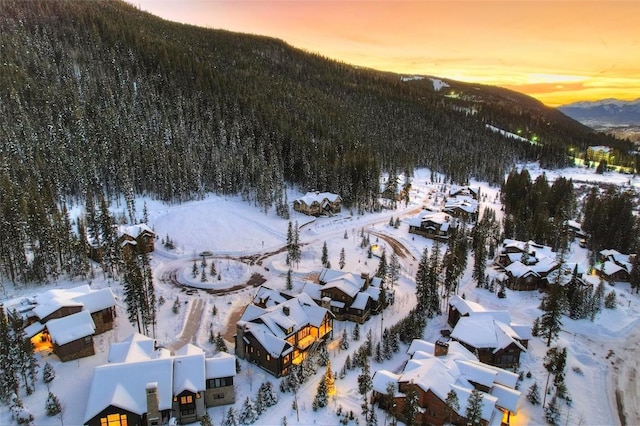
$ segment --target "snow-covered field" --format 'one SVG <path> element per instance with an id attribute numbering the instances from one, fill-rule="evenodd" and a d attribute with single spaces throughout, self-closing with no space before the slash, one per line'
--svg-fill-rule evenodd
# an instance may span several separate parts
<path id="1" fill-rule="evenodd" d="M 265 257 L 261 264 L 251 265 L 238 261 L 239 257 L 276 252 L 285 245 L 288 222 L 276 216 L 272 209 L 267 214 L 235 197 L 210 196 L 202 200 L 172 206 L 146 198 L 150 224 L 159 238 L 151 258 L 157 295 L 168 301 L 159 308 L 157 338 L 161 344 L 170 344 L 181 334 L 190 304 L 199 297 L 205 302 L 205 313 L 193 342 L 213 354 L 214 348 L 208 341 L 209 329 L 225 335 L 231 315 L 244 307 L 256 290 L 252 287 L 223 295 L 212 295 L 200 289 L 190 296 L 164 278 L 174 270 L 181 281 L 204 289 L 223 289 L 244 284 L 255 273 L 261 274 L 273 288 L 285 289 L 285 252 Z M 346 253 L 345 271 L 374 273 L 378 263 L 376 258 L 368 259 L 366 251 L 359 246 L 361 229 L 391 236 L 403 244 L 415 257 L 402 259 L 402 277 L 396 291 L 396 303 L 384 313 L 384 326 L 390 326 L 404 316 L 415 304 L 415 285 L 413 281 L 420 256 L 425 246 L 431 247 L 432 241 L 408 233 L 408 226 L 403 221 L 415 213 L 443 185 L 429 183 L 429 170 L 417 170 L 408 205 L 401 203 L 398 209 L 360 216 L 345 209 L 336 217 L 316 219 L 293 212 L 291 220 L 299 223 L 302 260 L 293 271 L 295 289 L 301 288 L 303 277 L 321 270 L 322 243 L 327 242 L 330 263 L 336 267 L 341 249 Z M 630 293 L 628 284 L 618 283 L 615 287 L 619 302 L 616 310 L 603 310 L 594 321 L 563 318 L 563 330 L 556 344 L 569 348 L 566 378 L 573 405 L 562 407 L 562 424 L 608 425 L 620 423 L 616 407 L 614 373 L 629 367 L 617 353 L 640 322 L 640 298 Z M 39 353 L 40 365 L 49 360 L 57 373 L 50 390 L 64 403 L 64 425 L 81 425 L 84 419 L 85 406 L 93 367 L 106 363 L 109 344 L 121 340 L 136 331 L 127 321 L 120 283 L 98 275 L 91 283 L 92 288 L 111 287 L 118 299 L 116 328 L 95 338 L 96 356 L 65 363 L 46 353 Z M 338 424 L 337 408 L 360 414 L 361 397 L 357 390 L 357 371 L 351 370 L 344 379 L 336 381 L 337 394 L 330 399 L 329 406 L 314 412 L 311 406 L 319 380 L 325 369 L 320 369 L 316 376 L 304 384 L 298 393 L 299 413 L 292 410 L 293 394 L 280 394 L 280 402 L 262 414 L 257 424 L 281 424 L 285 417 L 287 424 Z M 530 324 L 539 314 L 539 293 L 508 291 L 504 300 L 486 290 L 476 289 L 471 277 L 472 258 L 459 290 L 469 299 L 493 309 L 508 309 L 514 321 Z M 543 387 L 547 375 L 541 362 L 547 349 L 543 342 L 534 337 L 522 359 L 521 371 L 533 373 L 520 383 L 521 397 L 518 415 L 511 418 L 511 424 L 545 424 L 542 409 L 532 405 L 523 397 L 534 380 Z M 240 411 L 246 397 L 254 398 L 261 383 L 271 380 L 277 390 L 278 380 L 256 367 L 242 361 L 242 370 L 236 378 L 236 410 Z M 34 415 L 36 425 L 58 425 L 60 420 L 45 415 L 47 390 L 38 373 L 39 382 L 35 394 L 21 396 L 25 405 Z M 550 181 L 560 175 L 582 181 L 605 180 L 612 183 L 639 185 L 638 181 L 626 175 L 613 174 L 598 176 L 592 170 L 569 169 L 546 173 Z M 23 298 L 41 291 L 41 287 L 29 286 L 14 287 L 5 282 L 0 301 L 9 308 Z M 219 277 L 208 276 L 205 282 L 191 274 L 194 260 L 199 264 L 202 251 L 211 251 L 208 262 L 215 261 Z M 393 359 L 382 363 L 372 362 L 372 372 L 381 369 L 398 371 L 407 359 L 405 346 Z M 495 202 L 498 189 L 479 182 L 471 182 L 488 195 L 480 207 L 490 206 L 500 215 L 500 205 Z M 430 320 L 424 333 L 425 340 L 434 341 L 446 324 L 445 315 Z M 348 351 L 331 350 L 332 369 L 339 372 L 348 353 L 355 351 L 361 342 L 352 342 Z M 361 327 L 362 337 L 371 329 L 375 341 L 381 338 L 381 318 L 378 314 Z M 214 424 L 219 425 L 229 406 L 209 408 Z M 570 261 L 585 260 L 586 251 L 573 244 Z M 7 407 L 0 406 L 0 425 L 13 424 Z M 353 324 L 335 321 L 334 337 L 338 338 L 344 328 L 351 331 Z M 84 282 L 58 281 L 46 288 L 74 287 Z M 169 236 L 177 248 L 169 252 L 160 243 Z M 390 216 L 402 218 L 398 230 L 388 225 Z M 178 296 L 182 304 L 178 314 L 172 314 L 171 305 Z M 533 165 L 526 165 L 533 177 L 543 171 Z M 385 423 L 385 412 L 378 410 L 378 423 Z M 138 200 L 137 210 L 141 213 L 143 200 Z M 626 363 L 635 362 L 633 356 L 626 356 Z M 289 201 L 302 194 L 289 193 Z M 381 237 L 377 242 L 383 247 L 387 244 Z M 218 314 L 211 314 L 215 305 Z"/>

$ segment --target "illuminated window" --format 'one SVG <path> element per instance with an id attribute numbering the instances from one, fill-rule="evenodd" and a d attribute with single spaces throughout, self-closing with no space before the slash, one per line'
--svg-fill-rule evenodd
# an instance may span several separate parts
<path id="1" fill-rule="evenodd" d="M 269 361 L 271 360 L 271 357 L 268 353 L 266 356 L 266 360 Z"/>
<path id="2" fill-rule="evenodd" d="M 188 404 L 193 403 L 193 397 L 192 395 L 188 395 L 186 396 L 182 396 L 180 400 L 180 403 L 183 404 Z"/>
<path id="3" fill-rule="evenodd" d="M 126 414 L 119 414 L 110 414 L 106 417 L 100 419 L 101 426 L 128 426 L 128 423 Z"/>

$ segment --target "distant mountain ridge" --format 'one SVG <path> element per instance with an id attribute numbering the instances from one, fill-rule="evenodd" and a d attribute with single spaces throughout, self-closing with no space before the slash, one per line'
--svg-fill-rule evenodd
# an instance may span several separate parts
<path id="1" fill-rule="evenodd" d="M 581 101 L 558 107 L 559 110 L 568 116 L 584 124 L 592 127 L 597 126 L 603 127 L 626 126 L 640 126 L 640 98 L 632 101 L 627 101 L 610 98 L 596 101 Z"/>

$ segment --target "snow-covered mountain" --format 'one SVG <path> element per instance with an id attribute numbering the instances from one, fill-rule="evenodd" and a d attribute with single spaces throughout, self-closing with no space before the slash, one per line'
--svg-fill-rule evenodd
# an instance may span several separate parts
<path id="1" fill-rule="evenodd" d="M 640 125 L 640 98 L 633 101 L 626 101 L 610 98 L 597 101 L 588 101 L 578 102 L 558 107 L 558 109 L 566 115 L 590 127 L 599 126 L 613 127 L 618 126 L 636 126 Z"/>

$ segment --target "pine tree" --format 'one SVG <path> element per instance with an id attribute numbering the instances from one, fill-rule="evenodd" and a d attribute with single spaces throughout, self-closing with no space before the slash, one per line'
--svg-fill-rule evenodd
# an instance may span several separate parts
<path id="1" fill-rule="evenodd" d="M 218 332 L 215 343 L 217 352 L 224 352 L 228 353 L 229 352 L 225 341 L 220 332 Z"/>
<path id="2" fill-rule="evenodd" d="M 7 402 L 12 394 L 17 394 L 19 389 L 19 384 L 12 354 L 16 351 L 13 347 L 8 321 L 4 311 L 4 305 L 0 303 L 0 383 L 3 383 L 0 387 L 0 401 Z"/>
<path id="3" fill-rule="evenodd" d="M 604 302 L 604 304 L 605 308 L 610 309 L 615 309 L 617 304 L 616 294 L 615 290 L 611 290 L 606 296 Z"/>
<path id="4" fill-rule="evenodd" d="M 273 406 L 278 403 L 278 394 L 276 393 L 272 383 L 268 381 L 263 383 L 262 383 L 259 389 L 259 394 L 263 395 L 261 398 L 265 408 Z"/>
<path id="5" fill-rule="evenodd" d="M 343 330 L 339 346 L 341 350 L 345 350 L 349 348 L 349 341 L 346 329 L 343 329 Z"/>
<path id="6" fill-rule="evenodd" d="M 412 386 L 407 393 L 406 391 L 405 403 L 403 409 L 403 415 L 406 426 L 416 426 L 416 418 L 421 409 L 419 405 L 419 396 L 415 389 Z"/>
<path id="7" fill-rule="evenodd" d="M 50 383 L 54 380 L 55 376 L 55 371 L 50 363 L 46 362 L 45 363 L 44 367 L 43 365 L 43 370 L 42 374 L 43 382 L 47 385 L 47 389 L 49 389 L 50 385 Z"/>
<path id="8" fill-rule="evenodd" d="M 557 338 L 561 329 L 562 323 L 561 319 L 563 310 L 563 287 L 560 285 L 551 285 L 549 290 L 542 301 L 540 307 L 540 309 L 544 311 L 540 318 L 539 325 L 539 333 L 541 337 L 546 338 L 546 343 L 547 347 L 550 347 L 551 342 Z"/>
<path id="9" fill-rule="evenodd" d="M 558 405 L 556 396 L 554 395 L 549 402 L 545 408 L 544 407 L 545 418 L 548 423 L 552 425 L 557 425 L 560 419 L 560 413 Z"/>
<path id="10" fill-rule="evenodd" d="M 375 276 L 380 278 L 384 280 L 386 278 L 387 274 L 386 248 L 382 253 L 380 259 L 377 270 Z"/>
<path id="11" fill-rule="evenodd" d="M 10 354 L 12 358 L 13 367 L 19 374 L 22 380 L 22 386 L 25 388 L 27 395 L 31 395 L 35 389 L 36 374 L 38 365 L 33 346 L 30 339 L 26 335 L 24 330 L 22 318 L 14 308 L 8 316 L 11 333 L 10 341 L 12 349 Z"/>
<path id="12" fill-rule="evenodd" d="M 178 296 L 177 295 L 172 306 L 172 313 L 174 314 L 178 314 L 180 309 L 180 301 Z"/>
<path id="13" fill-rule="evenodd" d="M 248 425 L 252 424 L 256 422 L 258 418 L 258 413 L 256 409 L 255 402 L 247 396 L 246 398 L 239 416 L 239 420 L 240 424 L 244 425 Z"/>
<path id="14" fill-rule="evenodd" d="M 237 413 L 233 407 L 229 407 L 229 408 L 223 421 L 222 422 L 222 426 L 239 426 L 239 422 Z"/>
<path id="15" fill-rule="evenodd" d="M 327 246 L 326 241 L 325 241 L 322 248 L 321 262 L 323 266 L 323 267 L 327 268 L 328 258 L 328 250 Z"/>
<path id="16" fill-rule="evenodd" d="M 194 259 L 192 270 L 192 278 L 196 278 L 198 274 L 198 269 L 196 261 Z"/>
<path id="17" fill-rule="evenodd" d="M 360 327 L 359 323 L 356 322 L 352 331 L 352 340 L 355 341 L 359 341 L 361 336 L 360 335 Z"/>
<path id="18" fill-rule="evenodd" d="M 539 405 L 540 403 L 540 394 L 537 382 L 534 381 L 534 382 L 529 389 L 526 397 L 529 402 L 534 405 Z"/>
<path id="19" fill-rule="evenodd" d="M 400 272 L 401 268 L 397 254 L 393 252 L 390 258 L 390 261 L 388 269 L 388 277 L 391 288 L 393 288 L 397 284 L 400 277 Z"/>
<path id="20" fill-rule="evenodd" d="M 450 410 L 447 417 L 448 418 L 448 422 L 451 422 L 452 416 L 452 412 L 457 414 L 459 412 L 460 406 L 458 397 L 456 393 L 452 388 L 448 393 L 445 400 L 445 403 Z"/>
<path id="21" fill-rule="evenodd" d="M 478 425 L 482 423 L 483 397 L 482 392 L 474 388 L 471 393 L 471 396 L 469 397 L 465 413 L 466 421 L 468 425 Z"/>
<path id="22" fill-rule="evenodd" d="M 348 233 L 346 229 L 343 236 L 344 239 L 348 239 Z"/>
<path id="23" fill-rule="evenodd" d="M 18 425 L 29 426 L 33 424 L 34 418 L 33 414 L 24 406 L 21 400 L 16 393 L 11 393 L 9 399 L 10 399 L 9 406 L 12 416 Z"/>
<path id="24" fill-rule="evenodd" d="M 342 248 L 340 253 L 339 262 L 339 266 L 341 270 L 344 268 L 345 264 L 345 250 L 346 249 Z"/>
<path id="25" fill-rule="evenodd" d="M 57 397 L 51 392 L 49 392 L 45 407 L 46 414 L 50 417 L 60 414 L 62 410 L 62 407 Z"/>
<path id="26" fill-rule="evenodd" d="M 323 379 L 325 381 L 328 395 L 331 395 L 335 393 L 335 379 L 334 374 L 331 368 L 331 364 L 330 360 L 327 360 L 326 368 L 325 373 Z"/>
<path id="27" fill-rule="evenodd" d="M 292 278 L 292 271 L 289 267 L 287 274 L 286 281 L 286 288 L 287 290 L 291 290 L 293 289 Z"/>
<path id="28" fill-rule="evenodd" d="M 318 385 L 315 397 L 314 398 L 312 406 L 314 411 L 317 411 L 318 408 L 321 408 L 326 406 L 328 402 L 327 386 L 325 380 L 321 379 Z"/>
<path id="29" fill-rule="evenodd" d="M 200 422 L 200 426 L 214 426 L 213 421 L 211 417 L 208 412 L 209 411 L 205 411 L 205 414 L 201 417 Z"/>
<path id="30" fill-rule="evenodd" d="M 200 281 L 204 283 L 205 282 L 207 281 L 206 269 L 204 268 L 202 268 L 201 271 L 201 276 Z"/>
<path id="31" fill-rule="evenodd" d="M 215 277 L 217 274 L 216 266 L 215 265 L 215 261 L 212 260 L 211 262 L 209 274 L 211 277 Z"/>

